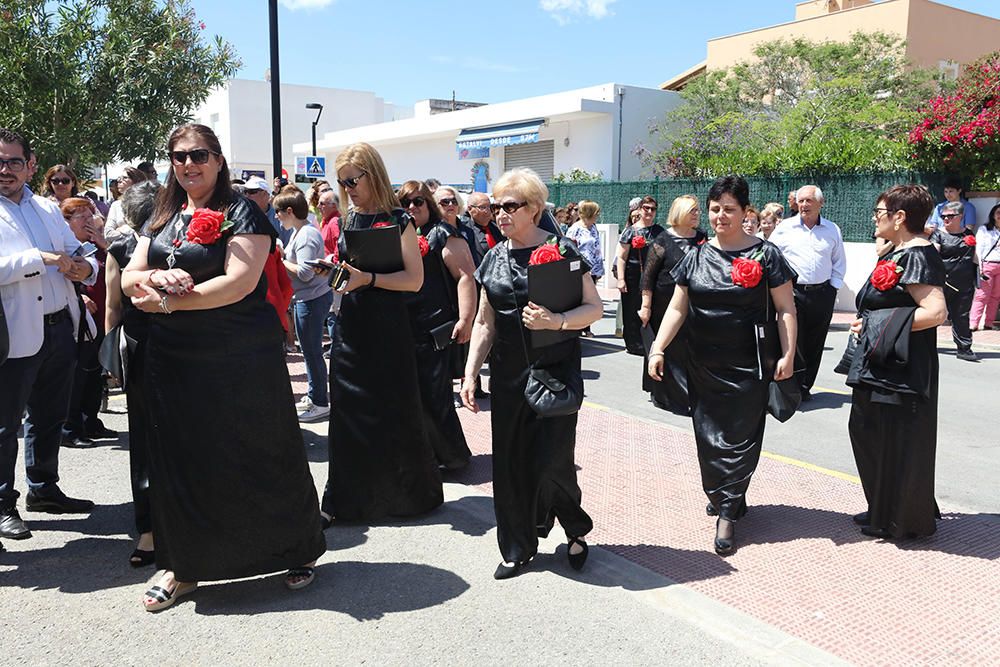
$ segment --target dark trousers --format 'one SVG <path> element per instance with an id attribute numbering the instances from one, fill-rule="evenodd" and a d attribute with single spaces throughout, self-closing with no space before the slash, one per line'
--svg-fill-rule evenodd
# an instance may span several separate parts
<path id="1" fill-rule="evenodd" d="M 58 459 L 62 427 L 66 417 L 76 361 L 76 346 L 71 319 L 67 316 L 58 323 L 44 326 L 43 344 L 37 353 L 29 357 L 8 359 L 0 368 L 0 507 L 11 507 L 19 496 L 13 485 L 18 445 L 17 434 L 26 408 L 28 417 L 24 420 L 25 441 L 25 460 L 27 483 L 30 490 L 44 496 L 46 487 L 54 487 L 58 481 Z"/>
<path id="2" fill-rule="evenodd" d="M 85 437 L 88 433 L 103 426 L 99 418 L 99 412 L 104 390 L 104 372 L 98 360 L 98 353 L 103 336 L 99 336 L 96 341 L 86 341 L 79 344 L 77 361 L 63 434 L 67 437 Z"/>
<path id="3" fill-rule="evenodd" d="M 136 531 L 140 534 L 153 531 L 149 495 L 149 464 L 148 460 L 149 426 L 149 408 L 145 383 L 145 341 L 141 341 L 130 355 L 128 365 L 128 377 L 125 384 L 125 393 L 127 398 L 129 439 L 130 473 Z"/>
<path id="4" fill-rule="evenodd" d="M 951 320 L 953 339 L 956 346 L 959 350 L 970 350 L 972 343 L 972 335 L 970 327 L 970 314 L 975 288 L 975 284 L 955 284 L 948 280 L 945 285 L 944 290 L 949 320 Z"/>
<path id="5" fill-rule="evenodd" d="M 797 314 L 797 347 L 800 357 L 797 363 L 802 364 L 799 375 L 801 388 L 808 390 L 813 386 L 819 369 L 827 334 L 832 318 L 837 292 L 828 282 L 820 286 L 812 286 L 794 285 L 794 298 Z"/>

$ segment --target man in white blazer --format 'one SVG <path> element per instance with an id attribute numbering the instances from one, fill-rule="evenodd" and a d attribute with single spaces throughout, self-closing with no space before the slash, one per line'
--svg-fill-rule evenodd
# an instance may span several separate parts
<path id="1" fill-rule="evenodd" d="M 24 414 L 26 476 L 28 487 L 26 507 L 29 511 L 57 513 L 84 513 L 93 509 L 93 502 L 67 497 L 58 486 L 58 458 L 62 425 L 66 418 L 75 365 L 80 313 L 79 303 L 72 281 L 92 284 L 98 275 L 95 260 L 78 256 L 81 246 L 60 213 L 58 206 L 46 198 L 34 195 L 26 183 L 37 168 L 27 139 L 12 130 L 0 128 L 0 289 L 9 342 L 9 356 L 0 366 L 0 537 L 26 539 L 32 536 L 15 508 L 19 494 L 13 486 L 18 444 L 17 435 Z"/>

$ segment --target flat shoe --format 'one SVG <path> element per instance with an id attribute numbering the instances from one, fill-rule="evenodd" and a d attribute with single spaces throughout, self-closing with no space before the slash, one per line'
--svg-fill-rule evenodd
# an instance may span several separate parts
<path id="1" fill-rule="evenodd" d="M 147 550 L 135 549 L 129 557 L 129 564 L 134 568 L 141 568 L 153 564 L 155 561 L 155 550 Z"/>
<path id="2" fill-rule="evenodd" d="M 582 569 L 587 559 L 589 552 L 589 547 L 581 538 L 575 537 L 569 537 L 567 553 L 569 563 L 573 569 L 578 571 Z M 582 551 L 575 554 L 568 550 L 575 544 L 582 547 Z"/>
<path id="3" fill-rule="evenodd" d="M 169 591 L 159 586 L 152 586 L 145 594 L 146 597 L 151 598 L 156 602 L 148 603 L 143 599 L 143 605 L 146 610 L 150 612 L 160 611 L 169 607 L 179 598 L 197 589 L 198 583 L 184 583 L 186 584 L 175 583 L 173 591 Z"/>
<path id="4" fill-rule="evenodd" d="M 869 537 L 884 539 L 890 539 L 891 535 L 889 532 L 883 529 L 874 527 L 869 525 L 861 527 L 861 533 Z"/>
<path id="5" fill-rule="evenodd" d="M 310 585 L 315 580 L 315 572 L 314 567 L 300 567 L 289 569 L 285 576 L 285 585 L 290 590 L 300 590 Z M 292 581 L 298 579 L 300 581 Z"/>
<path id="6" fill-rule="evenodd" d="M 870 520 L 869 513 L 868 511 L 853 515 L 852 519 L 854 523 L 860 526 L 870 526 Z"/>

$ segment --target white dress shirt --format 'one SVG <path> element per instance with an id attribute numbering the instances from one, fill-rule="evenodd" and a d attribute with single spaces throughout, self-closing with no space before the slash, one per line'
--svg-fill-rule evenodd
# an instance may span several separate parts
<path id="1" fill-rule="evenodd" d="M 846 270 L 846 256 L 841 233 L 839 227 L 827 219 L 821 217 L 818 223 L 810 229 L 801 220 L 798 214 L 779 223 L 772 233 L 768 240 L 777 246 L 798 276 L 797 284 L 812 285 L 829 281 L 833 287 L 839 289 L 843 284 L 843 280 Z"/>

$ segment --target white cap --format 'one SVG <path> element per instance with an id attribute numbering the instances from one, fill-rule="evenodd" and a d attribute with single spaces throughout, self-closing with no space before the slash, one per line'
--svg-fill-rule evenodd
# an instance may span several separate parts
<path id="1" fill-rule="evenodd" d="M 246 182 L 244 186 L 247 189 L 258 189 L 271 194 L 271 186 L 266 180 L 258 176 L 251 176 Z"/>

